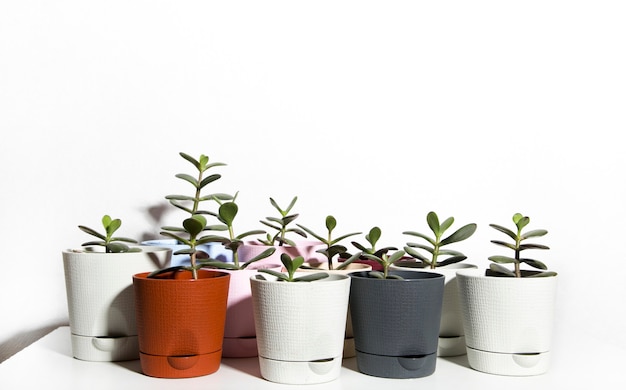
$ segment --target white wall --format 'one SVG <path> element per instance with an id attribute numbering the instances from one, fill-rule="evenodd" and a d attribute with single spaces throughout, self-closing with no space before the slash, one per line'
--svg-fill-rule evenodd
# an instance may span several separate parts
<path id="1" fill-rule="evenodd" d="M 407 240 L 403 230 L 426 230 L 425 215 L 431 210 L 457 219 L 455 226 L 470 222 L 479 223 L 478 233 L 460 247 L 475 264 L 487 266 L 486 258 L 499 250 L 488 240 L 500 237 L 488 223 L 508 224 L 515 211 L 530 215 L 532 226 L 550 230 L 543 242 L 553 249 L 536 254 L 561 275 L 557 329 L 575 326 L 594 338 L 607 336 L 626 349 L 622 243 L 626 216 L 624 174 L 626 159 L 620 133 L 625 130 L 626 76 L 624 6 L 617 1 L 474 1 L 470 2 L 362 1 L 76 1 L 0 1 L 0 181 L 0 240 L 5 251 L 0 258 L 0 360 L 67 319 L 61 249 L 78 246 L 89 237 L 77 229 L 78 223 L 96 227 L 105 212 L 123 219 L 123 234 L 140 238 L 157 232 L 164 221 L 153 221 L 146 210 L 162 203 L 165 195 L 187 189 L 174 175 L 189 168 L 177 153 L 208 154 L 213 160 L 228 163 L 213 190 L 240 193 L 239 230 L 261 227 L 258 220 L 272 214 L 269 196 L 284 204 L 298 194 L 299 222 L 319 231 L 327 214 L 336 215 L 341 232 L 365 231 L 377 224 L 383 229 L 383 244 L 402 246 Z M 176 211 L 165 218 L 178 221 Z"/>

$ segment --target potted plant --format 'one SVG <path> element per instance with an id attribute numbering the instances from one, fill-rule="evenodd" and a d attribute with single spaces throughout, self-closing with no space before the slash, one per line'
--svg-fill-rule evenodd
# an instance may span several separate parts
<path id="1" fill-rule="evenodd" d="M 231 254 L 232 262 L 227 263 L 210 259 L 205 259 L 201 261 L 202 266 L 218 269 L 231 275 L 228 299 L 223 346 L 223 357 L 241 358 L 246 357 L 254 357 L 258 355 L 256 334 L 252 304 L 252 296 L 249 279 L 256 274 L 258 270 L 266 268 L 280 270 L 280 263 L 264 260 L 271 257 L 277 247 L 263 247 L 263 250 L 244 260 L 240 253 L 244 246 L 244 239 L 250 236 L 266 232 L 262 230 L 252 230 L 239 234 L 235 233 L 234 222 L 239 210 L 236 200 L 238 193 L 226 202 L 216 199 L 220 205 L 217 216 L 219 221 L 223 224 L 222 230 L 229 232 L 227 237 L 213 236 L 209 238 L 215 242 L 220 242 Z"/>
<path id="2" fill-rule="evenodd" d="M 432 232 L 432 236 L 414 231 L 405 231 L 404 234 L 420 238 L 426 243 L 408 242 L 403 249 L 414 261 L 398 261 L 391 268 L 407 270 L 416 270 L 428 272 L 435 272 L 444 275 L 444 295 L 442 309 L 441 321 L 439 329 L 438 356 L 458 356 L 466 353 L 466 348 L 458 294 L 458 286 L 456 280 L 456 272 L 461 269 L 477 268 L 475 264 L 462 263 L 468 258 L 463 253 L 449 248 L 450 245 L 466 240 L 473 235 L 477 227 L 475 223 L 466 224 L 447 236 L 446 232 L 454 223 L 454 217 L 446 218 L 441 224 L 437 214 L 433 210 L 426 215 L 427 224 Z"/>
<path id="3" fill-rule="evenodd" d="M 274 199 L 270 197 L 270 203 L 274 209 L 278 212 L 278 216 L 268 216 L 264 220 L 260 220 L 261 223 L 271 229 L 272 233 L 266 233 L 265 237 L 247 241 L 243 243 L 239 249 L 239 256 L 244 262 L 257 256 L 269 248 L 275 248 L 274 253 L 262 261 L 273 264 L 280 264 L 280 257 L 284 252 L 293 258 L 301 255 L 305 260 L 305 262 L 314 261 L 322 257 L 316 251 L 321 247 L 322 243 L 318 241 L 310 240 L 293 240 L 290 236 L 297 235 L 303 238 L 308 238 L 306 232 L 299 227 L 293 227 L 294 221 L 299 217 L 299 213 L 290 213 L 298 200 L 298 196 L 294 196 L 289 204 L 286 208 L 282 208 Z"/>
<path id="4" fill-rule="evenodd" d="M 267 269 L 259 270 L 259 274 L 250 278 L 252 292 L 261 374 L 268 381 L 286 384 L 311 384 L 327 382 L 337 379 L 341 371 L 343 346 L 350 287 L 350 278 L 346 275 L 323 272 L 299 272 L 299 267 L 305 262 L 302 256 L 291 259 L 288 254 L 282 253 L 281 258 L 285 273 Z"/>
<path id="5" fill-rule="evenodd" d="M 530 243 L 526 239 L 544 236 L 548 231 L 543 229 L 522 231 L 530 223 L 530 218 L 519 213 L 515 213 L 512 219 L 515 226 L 514 231 L 495 223 L 489 226 L 507 235 L 512 241 L 491 240 L 493 244 L 513 250 L 513 256 L 494 255 L 488 258 L 492 263 L 487 271 L 482 273 L 477 270 L 460 270 L 457 274 L 466 340 L 468 360 L 471 367 L 479 371 L 495 374 L 523 376 L 543 374 L 548 370 L 549 364 L 557 281 L 557 273 L 548 270 L 543 262 L 522 256 L 522 252 L 532 249 L 545 250 L 550 248 L 542 244 Z M 521 264 L 527 264 L 532 269 L 522 269 Z M 514 269 L 509 269 L 504 264 L 512 264 Z"/>
<path id="6" fill-rule="evenodd" d="M 337 221 L 335 217 L 331 215 L 328 215 L 325 220 L 325 225 L 327 232 L 325 237 L 302 225 L 298 224 L 296 225 L 314 237 L 324 245 L 316 251 L 324 256 L 325 260 L 325 264 L 321 263 L 318 261 L 309 261 L 302 265 L 311 268 L 321 269 L 323 268 L 330 271 L 335 270 L 341 270 L 348 269 L 348 266 L 357 258 L 349 256 L 351 261 L 346 261 L 342 263 L 336 262 L 334 258 L 347 253 L 347 248 L 339 243 L 349 237 L 361 234 L 360 232 L 356 232 L 344 234 L 338 237 L 333 238 L 332 234 L 337 225 Z"/>
<path id="7" fill-rule="evenodd" d="M 368 259 L 365 254 L 372 255 L 377 258 L 380 258 L 383 253 L 387 253 L 389 250 L 394 251 L 399 248 L 393 247 L 389 247 L 377 248 L 376 245 L 381 236 L 381 229 L 378 227 L 373 227 L 365 237 L 366 240 L 370 246 L 368 247 L 363 244 L 353 241 L 350 243 L 359 250 L 360 257 L 354 259 L 351 254 L 347 252 L 339 255 L 339 262 L 353 262 L 359 264 L 365 264 L 370 266 L 374 271 L 382 271 L 383 269 L 379 261 Z M 401 261 L 402 259 L 397 260 Z"/>
<path id="8" fill-rule="evenodd" d="M 159 247 L 144 247 L 136 245 L 136 240 L 114 236 L 122 224 L 122 220 L 105 215 L 101 219 L 104 234 L 83 225 L 78 226 L 80 230 L 94 237 L 95 240 L 83 243 L 81 249 L 70 249 L 62 251 L 73 356 L 78 359 L 90 361 L 110 361 L 133 360 L 139 358 L 132 279 L 132 275 L 140 271 L 157 269 L 169 265 L 171 250 Z"/>
<path id="9" fill-rule="evenodd" d="M 193 377 L 211 374 L 218 370 L 221 361 L 230 273 L 201 269 L 202 265 L 196 261 L 196 246 L 209 241 L 200 235 L 207 227 L 206 218 L 202 215 L 194 215 L 183 221 L 183 232 L 176 233 L 176 239 L 189 246 L 188 252 L 191 260 L 191 266 L 179 265 L 151 272 L 144 272 L 133 275 L 133 285 L 135 293 L 141 367 L 144 374 L 155 377 L 170 378 L 180 378 Z"/>
<path id="10" fill-rule="evenodd" d="M 186 211 L 189 215 L 182 222 L 181 226 L 164 226 L 161 234 L 184 245 L 173 254 L 189 255 L 189 264 L 179 264 L 154 271 L 137 273 L 132 277 L 135 294 L 141 365 L 143 373 L 149 376 L 168 378 L 196 377 L 210 374 L 218 370 L 221 361 L 230 274 L 214 270 L 205 270 L 200 260 L 208 258 L 201 250 L 202 246 L 215 242 L 215 235 L 206 233 L 212 230 L 223 230 L 222 224 L 210 225 L 206 217 L 218 215 L 199 207 L 200 202 L 231 198 L 226 195 L 214 195 L 203 196 L 202 190 L 217 179 L 220 175 L 203 176 L 206 171 L 221 163 L 210 163 L 207 155 L 201 155 L 199 160 L 181 152 L 183 158 L 193 164 L 197 171 L 197 178 L 183 173 L 175 176 L 189 183 L 194 187 L 193 196 L 171 195 L 167 197 L 173 205 Z"/>
<path id="11" fill-rule="evenodd" d="M 391 264 L 403 258 L 406 253 L 402 250 L 380 252 L 376 255 L 368 253 L 362 253 L 365 258 L 378 262 L 381 270 L 351 273 L 350 309 L 352 320 L 358 370 L 364 374 L 387 378 L 417 378 L 431 375 L 436 367 L 438 338 L 444 287 L 444 276 L 436 273 L 395 270 L 390 269 Z"/>
<path id="12" fill-rule="evenodd" d="M 194 187 L 193 195 L 186 195 L 174 194 L 165 196 L 169 204 L 177 210 L 181 210 L 189 217 L 197 214 L 216 217 L 216 213 L 202 206 L 208 202 L 212 202 L 216 199 L 223 200 L 233 199 L 230 195 L 222 193 L 202 194 L 206 186 L 220 179 L 221 175 L 216 173 L 207 175 L 210 170 L 227 164 L 219 162 L 211 162 L 207 155 L 201 154 L 197 159 L 188 154 L 181 152 L 179 154 L 183 159 L 192 164 L 195 169 L 195 176 L 184 173 L 175 174 L 176 177 L 190 184 Z M 190 265 L 189 246 L 171 236 L 172 232 L 182 232 L 182 227 L 164 227 L 165 233 L 161 232 L 168 238 L 142 241 L 142 245 L 153 245 L 172 249 L 172 266 L 183 265 Z M 208 241 L 196 246 L 196 254 L 197 258 L 205 258 L 217 259 L 224 262 L 232 262 L 231 252 L 223 250 L 222 246 L 214 242 Z M 219 227 L 212 227 L 212 229 L 219 229 Z"/>

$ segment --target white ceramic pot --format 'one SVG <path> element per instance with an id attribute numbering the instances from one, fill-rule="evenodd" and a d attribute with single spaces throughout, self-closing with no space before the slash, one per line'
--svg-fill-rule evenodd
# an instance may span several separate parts
<path id="1" fill-rule="evenodd" d="M 422 267 L 421 263 L 413 261 L 405 261 L 394 264 L 389 268 L 399 270 L 408 270 L 437 273 L 444 275 L 444 290 L 437 355 L 442 357 L 457 356 L 466 354 L 466 347 L 458 289 L 456 278 L 457 271 L 464 269 L 477 269 L 476 265 L 465 263 L 456 263 L 440 267 L 434 269 Z"/>
<path id="2" fill-rule="evenodd" d="M 148 272 L 169 266 L 172 251 L 167 248 L 141 246 L 142 252 L 113 253 L 95 252 L 86 252 L 82 249 L 78 250 L 66 250 L 62 252 L 65 277 L 72 350 L 73 356 L 78 359 L 90 361 L 118 361 L 139 359 L 139 351 L 135 315 L 135 306 L 132 279 L 133 275 L 142 272 Z"/>
<path id="3" fill-rule="evenodd" d="M 327 278 L 311 282 L 291 282 L 277 281 L 271 275 L 263 275 L 268 280 L 250 279 L 252 292 L 261 376 L 268 381 L 286 384 L 311 384 L 327 382 L 337 379 L 341 371 L 345 329 L 351 280 L 347 275 L 331 274 Z"/>
<path id="4" fill-rule="evenodd" d="M 483 372 L 501 375 L 524 376 L 536 375 L 545 373 L 549 369 L 558 276 L 548 277 L 522 278 L 486 276 L 484 270 L 459 270 L 457 274 L 467 349 L 468 361 L 472 368 Z"/>

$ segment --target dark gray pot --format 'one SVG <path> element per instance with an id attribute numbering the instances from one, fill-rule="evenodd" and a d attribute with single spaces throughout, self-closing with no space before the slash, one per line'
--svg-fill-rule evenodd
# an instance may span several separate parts
<path id="1" fill-rule="evenodd" d="M 418 378 L 430 375 L 435 371 L 444 287 L 444 276 L 433 272 L 394 271 L 388 273 L 401 276 L 405 280 L 369 278 L 367 272 L 351 273 L 350 307 L 353 328 L 358 370 L 363 374 L 387 378 Z"/>

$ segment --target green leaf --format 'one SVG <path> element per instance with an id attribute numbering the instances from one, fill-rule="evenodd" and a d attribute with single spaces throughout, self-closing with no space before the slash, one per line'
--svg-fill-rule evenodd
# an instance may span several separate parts
<path id="1" fill-rule="evenodd" d="M 452 217 L 448 217 L 440 226 L 440 234 L 443 235 L 446 230 L 454 223 L 454 218 Z"/>
<path id="2" fill-rule="evenodd" d="M 236 238 L 240 240 L 246 237 L 253 235 L 261 234 L 265 234 L 267 233 L 263 230 L 251 230 L 253 231 L 249 231 L 239 234 Z"/>
<path id="3" fill-rule="evenodd" d="M 347 268 L 351 263 L 360 258 L 362 252 L 357 252 L 344 261 L 336 267 L 336 270 L 342 270 Z"/>
<path id="4" fill-rule="evenodd" d="M 276 277 L 278 280 L 289 281 L 289 277 L 283 273 L 270 269 L 259 269 L 258 272 L 265 273 L 269 274 Z"/>
<path id="5" fill-rule="evenodd" d="M 505 242 L 497 240 L 491 240 L 491 242 L 497 245 L 503 246 L 511 249 L 514 250 L 516 249 L 515 245 L 510 243 Z"/>
<path id="6" fill-rule="evenodd" d="M 335 227 L 336 227 L 337 223 L 336 219 L 331 215 L 328 215 L 326 218 L 325 224 L 327 229 L 329 233 L 330 234 Z"/>
<path id="7" fill-rule="evenodd" d="M 200 164 L 196 159 L 185 153 L 181 152 L 178 154 L 191 163 L 196 167 L 196 169 L 200 171 Z"/>
<path id="8" fill-rule="evenodd" d="M 294 282 L 311 282 L 317 280 L 318 280 L 330 277 L 328 273 L 320 272 L 322 273 L 307 273 L 304 275 L 293 279 Z"/>
<path id="9" fill-rule="evenodd" d="M 487 259 L 496 263 L 516 263 L 519 262 L 515 259 L 510 257 L 504 256 L 491 256 Z"/>
<path id="10" fill-rule="evenodd" d="M 524 259 L 519 259 L 520 262 L 525 263 L 535 268 L 543 270 L 547 270 L 547 266 L 542 262 L 537 260 L 522 258 Z"/>
<path id="11" fill-rule="evenodd" d="M 90 228 L 85 226 L 79 225 L 78 228 L 84 232 L 96 237 L 104 241 L 105 239 L 106 241 L 106 236 L 105 236 Z"/>
<path id="12" fill-rule="evenodd" d="M 447 258 L 444 260 L 436 262 L 438 263 L 437 266 L 444 266 L 460 262 L 468 258 L 465 256 L 453 256 L 448 258 Z"/>
<path id="13" fill-rule="evenodd" d="M 266 258 L 272 255 L 276 250 L 276 248 L 272 247 L 265 250 L 261 253 L 259 255 L 255 256 L 242 265 L 242 269 L 247 267 L 250 264 L 255 262 Z"/>
<path id="14" fill-rule="evenodd" d="M 508 236 L 514 240 L 518 239 L 517 238 L 517 235 L 512 231 L 511 230 L 499 225 L 495 224 L 489 224 L 489 226 L 495 229 L 508 235 Z"/>
<path id="15" fill-rule="evenodd" d="M 504 274 L 510 276 L 515 276 L 515 273 L 507 268 L 499 265 L 500 264 L 490 264 L 490 269 L 495 272 Z"/>
<path id="16" fill-rule="evenodd" d="M 360 232 L 357 232 L 353 233 L 345 234 L 341 236 L 330 241 L 330 245 L 333 245 L 349 237 L 361 234 Z"/>
<path id="17" fill-rule="evenodd" d="M 314 232 L 308 228 L 299 224 L 295 224 L 299 227 L 305 231 L 309 234 L 314 237 L 319 241 L 325 244 L 329 245 L 329 243 L 327 239 L 318 235 Z"/>
<path id="18" fill-rule="evenodd" d="M 439 220 L 437 214 L 433 211 L 432 211 L 427 214 L 427 223 L 430 229 L 432 230 L 436 237 L 440 237 L 440 227 Z"/>
<path id="19" fill-rule="evenodd" d="M 528 243 L 526 244 L 522 244 L 519 246 L 519 250 L 534 249 L 542 249 L 546 250 L 550 248 L 546 246 L 539 244 L 534 244 Z"/>
<path id="20" fill-rule="evenodd" d="M 405 252 L 403 251 L 398 251 L 396 252 L 395 252 L 389 257 L 388 261 L 389 263 L 393 263 L 397 261 L 402 258 L 405 254 Z"/>
<path id="21" fill-rule="evenodd" d="M 232 226 L 234 220 L 238 212 L 238 207 L 236 203 L 232 202 L 226 202 L 219 207 L 219 212 L 218 212 L 220 220 L 228 226 Z"/>
<path id="22" fill-rule="evenodd" d="M 555 276 L 558 274 L 555 272 L 551 271 L 548 271 L 544 272 L 539 272 L 539 273 L 527 276 L 528 277 L 548 277 Z"/>
<path id="23" fill-rule="evenodd" d="M 453 243 L 462 241 L 472 236 L 476 230 L 477 226 L 474 222 L 473 224 L 468 224 L 462 227 L 440 242 L 440 246 L 444 246 Z"/>
<path id="24" fill-rule="evenodd" d="M 520 213 L 516 213 L 513 218 L 513 220 L 518 229 L 521 230 L 530 223 L 530 219 L 531 218 L 522 216 Z"/>
<path id="25" fill-rule="evenodd" d="M 407 254 L 412 257 L 418 259 L 423 262 L 428 262 L 430 265 L 430 262 L 427 258 L 417 251 L 410 247 L 406 246 L 405 245 L 404 249 Z"/>
<path id="26" fill-rule="evenodd" d="M 111 221 L 110 217 L 106 219 L 108 223 L 105 224 L 105 217 L 104 219 L 103 217 L 103 222 L 107 236 L 107 237 L 111 238 L 115 231 L 116 231 L 120 228 L 122 223 L 120 219 L 112 219 Z M 104 216 L 107 217 L 109 216 Z"/>
<path id="27" fill-rule="evenodd" d="M 175 177 L 182 179 L 190 183 L 196 188 L 198 188 L 199 187 L 197 179 L 188 174 L 184 174 L 180 173 L 182 174 L 176 174 Z"/>
<path id="28" fill-rule="evenodd" d="M 375 247 L 376 242 L 377 243 L 381 236 L 381 229 L 378 227 L 373 227 L 365 237 L 368 242 L 373 246 L 371 247 Z"/>
<path id="29" fill-rule="evenodd" d="M 199 190 L 203 188 L 210 183 L 211 183 L 221 178 L 221 175 L 219 174 L 214 174 L 207 177 L 202 180 L 199 186 Z"/>
<path id="30" fill-rule="evenodd" d="M 197 215 L 191 217 L 184 220 L 183 222 L 183 226 L 188 233 L 193 237 L 197 236 L 198 234 L 202 232 L 204 228 L 206 223 L 206 219 L 204 217 Z"/>
<path id="31" fill-rule="evenodd" d="M 433 239 L 421 233 L 413 231 L 406 231 L 402 234 L 410 235 L 422 238 L 428 242 L 434 247 L 436 243 Z"/>
<path id="32" fill-rule="evenodd" d="M 407 246 L 413 248 L 417 248 L 425 250 L 432 254 L 434 253 L 434 248 L 429 247 L 421 244 L 415 243 L 408 243 Z"/>
<path id="33" fill-rule="evenodd" d="M 521 235 L 521 240 L 524 240 L 531 237 L 538 237 L 546 235 L 548 233 L 547 230 L 541 229 L 537 229 L 539 230 L 535 230 L 529 231 Z"/>

